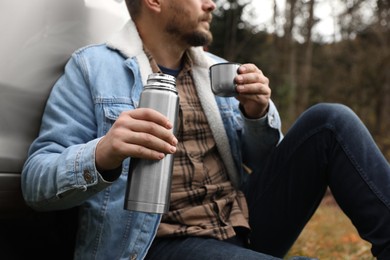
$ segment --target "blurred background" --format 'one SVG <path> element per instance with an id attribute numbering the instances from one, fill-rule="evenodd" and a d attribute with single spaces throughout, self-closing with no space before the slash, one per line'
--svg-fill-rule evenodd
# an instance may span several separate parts
<path id="1" fill-rule="evenodd" d="M 277 105 L 282 117 L 284 130 L 287 130 L 301 112 L 317 102 L 338 102 L 348 105 L 357 113 L 367 126 L 386 157 L 390 160 L 390 35 L 390 0 L 384 0 L 233 0 L 215 0 L 218 6 L 212 25 L 214 40 L 212 45 L 208 47 L 210 51 L 229 60 L 239 62 L 251 62 L 257 64 L 266 76 L 270 78 L 273 98 Z"/>
<path id="2" fill-rule="evenodd" d="M 390 47 L 390 0 L 215 0 L 217 7 L 211 29 L 214 35 L 214 42 L 209 46 L 205 46 L 208 50 L 228 60 L 243 63 L 250 62 L 256 64 L 270 80 L 274 100 L 280 111 L 285 133 L 303 110 L 318 102 L 338 102 L 348 105 L 357 113 L 369 129 L 386 158 L 390 160 Z M 28 147 L 37 134 L 42 111 L 50 89 L 63 70 L 63 66 L 73 51 L 87 44 L 103 42 L 126 22 L 128 14 L 123 0 L 32 0 L 21 3 L 13 0 L 0 0 L 0 26 L 3 36 L 0 52 L 0 162 L 0 226 L 3 234 L 0 238 L 3 259 L 23 259 L 37 255 L 41 259 L 51 259 L 53 252 L 63 256 L 57 259 L 71 259 L 74 227 L 74 212 L 69 215 L 55 212 L 46 216 L 26 210 L 20 191 L 20 173 Z M 361 239 L 352 225 L 339 208 L 329 192 L 289 254 L 311 256 L 323 259 L 372 259 L 369 244 Z M 70 242 L 64 246 L 64 238 Z"/>
<path id="3" fill-rule="evenodd" d="M 291 125 L 304 110 L 317 102 L 338 102 L 349 106 L 356 112 L 371 132 L 378 145 L 389 161 L 390 155 L 390 0 L 233 0 L 216 0 L 217 7 L 211 29 L 214 36 L 214 42 L 207 46 L 208 50 L 229 60 L 242 63 L 251 62 L 256 64 L 270 80 L 272 97 L 278 108 L 282 118 L 284 133 Z M 339 207 L 329 190 L 319 208 L 311 219 L 290 251 L 288 256 L 303 255 L 325 259 L 374 259 L 370 252 L 371 246 L 360 238 L 357 231 Z"/>

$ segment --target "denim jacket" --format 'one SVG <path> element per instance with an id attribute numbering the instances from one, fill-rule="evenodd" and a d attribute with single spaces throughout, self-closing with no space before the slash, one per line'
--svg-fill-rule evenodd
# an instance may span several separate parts
<path id="1" fill-rule="evenodd" d="M 124 197 L 128 170 L 131 157 L 123 162 L 120 178 L 112 182 L 104 180 L 95 165 L 95 149 L 98 142 L 107 132 L 122 111 L 133 109 L 137 107 L 140 94 L 148 76 L 152 71 L 148 60 L 143 50 L 142 42 L 132 21 L 129 21 L 122 30 L 113 36 L 111 40 L 104 44 L 87 46 L 75 52 L 66 65 L 64 73 L 52 89 L 44 113 L 39 135 L 30 147 L 29 154 L 22 173 L 22 189 L 25 200 L 32 208 L 43 211 L 65 209 L 78 206 L 80 210 L 79 227 L 74 258 L 83 260 L 94 259 L 143 259 L 156 233 L 161 215 L 129 211 L 124 209 Z M 237 99 L 216 97 L 211 93 L 208 71 L 210 65 L 219 61 L 216 57 L 206 54 L 202 48 L 191 48 L 189 52 L 194 63 L 193 69 L 194 81 L 201 102 L 219 151 L 227 169 L 230 180 L 238 189 L 245 183 L 248 175 L 241 166 L 254 167 L 256 161 L 278 143 L 282 137 L 278 112 L 271 101 L 267 117 L 256 120 L 246 119 L 239 111 Z"/>

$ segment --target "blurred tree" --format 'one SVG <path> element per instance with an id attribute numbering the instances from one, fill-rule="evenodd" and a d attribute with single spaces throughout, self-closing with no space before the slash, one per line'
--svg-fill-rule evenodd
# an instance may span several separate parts
<path id="1" fill-rule="evenodd" d="M 243 0 L 239 1 L 233 0 L 216 0 L 217 9 L 213 18 L 213 22 L 211 27 L 214 37 L 214 42 L 212 46 L 213 52 L 231 61 L 236 61 L 239 55 L 248 45 L 253 35 L 252 31 L 254 27 L 248 23 L 243 21 L 243 17 L 244 11 L 252 0 Z"/>
<path id="2" fill-rule="evenodd" d="M 298 112 L 302 112 L 308 107 L 309 103 L 310 90 L 311 78 L 312 65 L 313 53 L 313 43 L 312 38 L 313 28 L 316 22 L 314 15 L 315 0 L 310 0 L 305 3 L 306 15 L 303 16 L 307 18 L 301 32 L 304 37 L 304 45 L 303 43 L 304 50 L 302 63 L 299 83 L 298 88 L 299 95 L 296 101 L 297 107 Z"/>
<path id="3" fill-rule="evenodd" d="M 289 67 L 281 69 L 287 76 L 286 81 L 287 79 L 289 89 L 288 90 L 288 111 L 288 118 L 293 118 L 297 111 L 296 107 L 297 93 L 297 55 L 296 42 L 293 36 L 293 34 L 295 23 L 295 19 L 297 15 L 298 10 L 297 5 L 298 0 L 286 0 L 286 11 L 285 20 L 283 41 L 282 50 L 284 54 L 285 58 L 283 63 Z"/>
<path id="4" fill-rule="evenodd" d="M 388 116 L 390 109 L 390 0 L 377 0 L 376 23 L 372 26 L 372 30 L 378 42 L 380 50 L 382 54 L 381 56 L 382 58 L 379 63 L 379 67 L 382 68 L 379 75 L 379 80 L 382 84 L 380 85 L 382 86 L 378 94 L 379 94 L 380 99 L 377 105 L 376 112 L 378 116 L 379 126 L 379 132 L 386 132 L 386 130 L 390 128 L 390 121 Z M 390 140 L 388 140 L 388 144 L 390 147 Z"/>
<path id="5" fill-rule="evenodd" d="M 350 106 L 363 120 L 386 155 L 390 160 L 390 137 L 387 132 L 390 127 L 390 59 L 390 0 L 355 0 L 337 1 L 339 9 L 344 10 L 337 18 L 341 39 L 330 43 L 318 41 L 313 41 L 313 30 L 319 20 L 315 16 L 315 9 L 320 0 L 286 0 L 284 13 L 278 5 L 279 1 L 272 0 L 274 14 L 270 23 L 274 33 L 270 34 L 259 29 L 247 22 L 253 14 L 251 10 L 250 0 L 235 1 L 231 0 L 217 0 L 217 8 L 211 28 L 214 36 L 214 43 L 208 47 L 210 51 L 228 60 L 243 63 L 249 62 L 257 65 L 270 80 L 273 99 L 277 104 L 284 123 L 284 130 L 288 129 L 302 111 L 312 104 L 320 102 L 338 102 Z"/>

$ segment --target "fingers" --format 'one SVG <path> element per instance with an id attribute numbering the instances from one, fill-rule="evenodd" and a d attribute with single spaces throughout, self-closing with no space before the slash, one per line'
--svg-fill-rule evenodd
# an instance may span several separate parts
<path id="1" fill-rule="evenodd" d="M 132 111 L 123 112 L 114 125 L 118 128 L 117 139 L 121 140 L 124 144 L 122 148 L 124 153 L 132 156 L 152 158 L 158 157 L 160 159 L 167 153 L 174 153 L 177 140 L 172 132 L 172 123 L 164 116 L 155 110 L 149 109 L 137 109 Z"/>
<path id="2" fill-rule="evenodd" d="M 123 112 L 123 114 L 127 114 L 132 118 L 137 120 L 141 120 L 150 121 L 165 127 L 170 130 L 173 126 L 169 119 L 157 111 L 153 109 L 144 108 L 140 108 L 131 111 Z"/>
<path id="3" fill-rule="evenodd" d="M 143 108 L 122 112 L 106 135 L 101 140 L 96 147 L 95 158 L 95 162 L 99 169 L 107 170 L 117 168 L 126 157 L 133 157 L 146 159 L 157 160 L 164 158 L 166 154 L 173 154 L 176 150 L 177 140 L 172 131 L 172 123 L 164 116 L 158 112 L 151 109 Z"/>
<path id="4" fill-rule="evenodd" d="M 152 109 L 142 108 L 131 111 L 123 112 L 117 120 L 114 125 L 117 127 L 121 127 L 125 132 L 131 131 L 132 135 L 123 133 L 124 139 L 132 143 L 137 144 L 144 145 L 148 147 L 152 148 L 155 146 L 152 141 L 155 141 L 155 137 L 159 139 L 172 145 L 177 145 L 177 140 L 173 134 L 172 129 L 173 125 L 167 118 L 158 112 Z"/>
<path id="5" fill-rule="evenodd" d="M 259 118 L 263 116 L 267 111 L 269 106 L 269 102 L 271 95 L 271 90 L 269 86 L 269 80 L 256 65 L 252 64 L 244 64 L 239 67 L 238 72 L 239 74 L 236 76 L 235 81 L 237 85 L 236 89 L 238 93 L 236 97 L 240 102 L 245 111 L 246 116 L 250 118 Z"/>
<path id="6" fill-rule="evenodd" d="M 239 73 L 236 78 L 235 81 L 237 85 L 237 92 L 240 94 L 253 94 L 257 95 L 257 94 L 269 96 L 271 95 L 271 90 L 269 87 L 269 79 L 253 64 L 245 64 L 240 66 L 238 71 Z"/>

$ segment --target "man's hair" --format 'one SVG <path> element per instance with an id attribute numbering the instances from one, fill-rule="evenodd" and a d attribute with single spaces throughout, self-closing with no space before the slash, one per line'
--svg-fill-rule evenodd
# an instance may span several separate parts
<path id="1" fill-rule="evenodd" d="M 132 19 L 135 20 L 138 16 L 140 14 L 141 6 L 141 0 L 125 0 L 127 8 Z"/>

